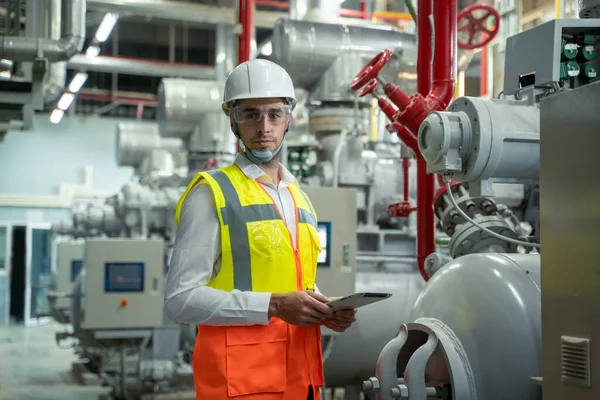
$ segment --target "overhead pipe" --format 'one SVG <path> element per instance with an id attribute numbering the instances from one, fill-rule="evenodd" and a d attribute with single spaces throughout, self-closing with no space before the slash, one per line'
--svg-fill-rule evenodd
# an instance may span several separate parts
<path id="1" fill-rule="evenodd" d="M 255 32 L 253 19 L 254 15 L 255 3 L 254 5 L 255 0 L 238 0 L 238 21 L 242 28 L 242 31 L 238 38 L 238 64 L 251 60 L 252 54 L 253 44 L 255 44 Z"/>
<path id="2" fill-rule="evenodd" d="M 72 57 L 68 62 L 67 66 L 72 69 L 111 73 L 161 77 L 176 77 L 194 79 L 200 79 L 215 80 L 215 67 L 197 64 L 177 63 L 172 63 L 165 61 L 149 60 L 126 57 L 98 56 L 92 58 L 82 54 L 79 54 Z"/>
<path id="3" fill-rule="evenodd" d="M 16 61 L 32 61 L 40 56 L 47 59 L 51 62 L 66 61 L 83 49 L 85 38 L 85 24 L 86 0 L 63 0 L 61 8 L 61 20 L 62 26 L 60 39 L 56 40 L 34 37 L 5 36 L 0 38 L 0 59 L 6 59 Z"/>
<path id="4" fill-rule="evenodd" d="M 144 98 L 120 97 L 115 96 L 98 94 L 86 93 L 81 93 L 77 95 L 77 100 L 83 100 L 103 102 L 112 102 L 121 104 L 134 105 L 143 104 L 141 105 L 152 107 L 157 107 L 159 102 L 155 100 L 151 100 Z"/>

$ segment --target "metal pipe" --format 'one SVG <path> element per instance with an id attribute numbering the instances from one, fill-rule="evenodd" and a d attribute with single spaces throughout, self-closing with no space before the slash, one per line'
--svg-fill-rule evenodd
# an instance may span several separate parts
<path id="1" fill-rule="evenodd" d="M 32 61 L 36 58 L 40 57 L 47 58 L 50 62 L 65 61 L 82 50 L 85 39 L 85 20 L 86 4 L 85 0 L 63 0 L 62 4 L 61 15 L 62 28 L 61 33 L 61 38 L 57 40 L 29 37 L 7 36 L 2 37 L 0 41 L 0 58 L 18 61 Z"/>
<path id="2" fill-rule="evenodd" d="M 215 77 L 215 71 L 214 67 L 194 64 L 174 63 L 159 61 L 120 57 L 100 56 L 92 58 L 79 54 L 72 57 L 68 62 L 68 68 L 75 69 L 82 69 L 90 71 L 160 77 L 178 77 L 194 79 L 204 79 L 213 80 Z"/>
<path id="3" fill-rule="evenodd" d="M 233 68 L 233 40 L 232 29 L 230 25 L 223 24 L 219 24 L 216 26 L 215 49 L 215 78 L 217 82 L 224 82 Z"/>
<path id="4" fill-rule="evenodd" d="M 255 31 L 253 23 L 254 11 L 255 7 L 254 0 L 238 0 L 238 21 L 242 28 L 242 31 L 238 38 L 238 65 L 251 59 L 252 55 L 252 49 L 256 48 L 255 41 Z"/>
<path id="5" fill-rule="evenodd" d="M 28 0 L 26 4 L 26 13 L 27 17 L 25 27 L 25 36 L 35 38 L 59 40 L 61 36 L 61 0 L 52 0 L 46 1 L 32 0 Z M 60 62 L 49 63 L 43 81 L 43 97 L 46 102 L 52 102 L 61 94 L 66 82 L 66 62 L 62 61 Z M 30 74 L 32 63 L 27 63 L 25 67 L 26 78 L 31 78 Z"/>
<path id="6" fill-rule="evenodd" d="M 343 128 L 341 131 L 336 148 L 334 153 L 333 166 L 333 186 L 334 188 L 338 187 L 339 179 L 339 172 L 340 168 L 339 167 L 342 150 L 346 142 L 348 130 L 347 128 Z"/>

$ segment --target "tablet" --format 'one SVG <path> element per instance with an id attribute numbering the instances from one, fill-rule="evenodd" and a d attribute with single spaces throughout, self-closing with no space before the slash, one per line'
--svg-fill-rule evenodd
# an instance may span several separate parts
<path id="1" fill-rule="evenodd" d="M 357 308 L 377 302 L 388 298 L 393 295 L 390 293 L 355 293 L 355 294 L 331 301 L 332 302 L 325 303 L 335 310 L 348 310 Z"/>

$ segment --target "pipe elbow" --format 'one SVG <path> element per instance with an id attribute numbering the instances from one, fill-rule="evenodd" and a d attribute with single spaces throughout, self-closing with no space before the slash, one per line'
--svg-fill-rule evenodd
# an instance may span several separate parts
<path id="1" fill-rule="evenodd" d="M 430 111 L 445 111 L 447 108 L 453 96 L 455 88 L 455 82 L 452 80 L 439 80 L 433 82 L 432 88 L 430 93 L 427 97 L 427 101 L 429 106 Z"/>
<path id="2" fill-rule="evenodd" d="M 51 62 L 67 61 L 76 54 L 80 53 L 84 47 L 85 38 L 80 36 L 75 35 L 72 35 L 61 38 L 54 47 L 53 51 L 45 53 L 48 58 Z"/>

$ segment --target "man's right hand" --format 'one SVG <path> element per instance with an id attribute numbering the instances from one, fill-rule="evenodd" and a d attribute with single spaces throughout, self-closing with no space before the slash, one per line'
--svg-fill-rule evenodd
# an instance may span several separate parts
<path id="1" fill-rule="evenodd" d="M 307 290 L 305 291 L 299 291 L 282 294 L 272 294 L 269 306 L 268 318 L 277 317 L 290 324 L 305 327 L 312 326 L 333 315 L 333 309 L 325 304 L 332 300 L 327 297 L 312 291 Z"/>

